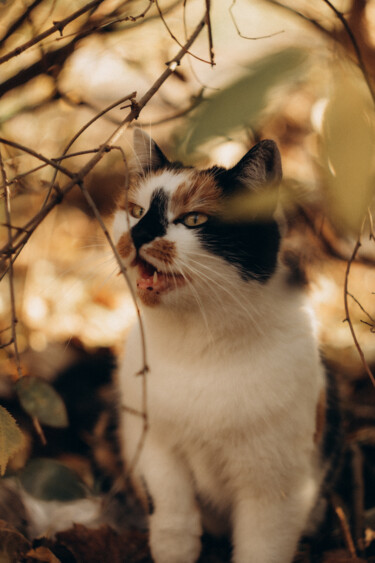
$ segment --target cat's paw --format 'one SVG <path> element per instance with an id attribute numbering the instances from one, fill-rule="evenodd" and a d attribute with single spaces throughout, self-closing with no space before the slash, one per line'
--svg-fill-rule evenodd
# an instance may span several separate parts
<path id="1" fill-rule="evenodd" d="M 151 552 L 155 563 L 194 563 L 198 560 L 201 549 L 201 544 L 200 537 L 192 534 L 187 530 L 154 530 L 150 538 L 150 542 Z"/>

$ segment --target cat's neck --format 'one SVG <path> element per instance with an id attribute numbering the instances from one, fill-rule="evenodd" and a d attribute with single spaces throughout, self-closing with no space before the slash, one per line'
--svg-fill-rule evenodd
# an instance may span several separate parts
<path id="1" fill-rule="evenodd" d="M 303 292 L 287 283 L 285 273 L 282 269 L 265 284 L 251 283 L 243 283 L 236 294 L 223 293 L 217 292 L 207 302 L 185 307 L 161 306 L 145 309 L 143 314 L 148 338 L 156 342 L 158 346 L 167 349 L 171 342 L 186 346 L 187 342 L 196 350 L 206 350 L 212 347 L 217 348 L 221 342 L 232 340 L 240 345 L 242 339 L 261 342 L 274 330 L 283 331 L 285 323 L 298 316 L 304 300 Z"/>

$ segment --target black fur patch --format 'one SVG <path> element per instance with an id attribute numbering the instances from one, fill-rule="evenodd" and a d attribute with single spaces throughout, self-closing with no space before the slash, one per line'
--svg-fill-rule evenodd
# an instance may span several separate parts
<path id="1" fill-rule="evenodd" d="M 274 219 L 264 220 L 240 221 L 236 222 L 223 220 L 218 217 L 209 219 L 199 230 L 199 235 L 204 246 L 210 251 L 222 257 L 230 263 L 238 267 L 242 276 L 245 280 L 256 279 L 261 282 L 266 282 L 274 273 L 276 266 L 281 237 L 277 223 Z M 207 171 L 215 176 L 216 180 L 228 199 L 234 195 L 246 191 L 246 187 L 239 183 L 237 177 L 237 172 L 233 170 L 228 171 L 222 168 L 215 167 Z"/>
<path id="2" fill-rule="evenodd" d="M 134 245 L 138 251 L 143 245 L 148 243 L 158 237 L 162 237 L 166 234 L 168 223 L 167 216 L 168 196 L 162 188 L 160 188 L 154 191 L 148 211 L 131 230 L 131 234 Z"/>
<path id="3" fill-rule="evenodd" d="M 254 279 L 263 282 L 267 281 L 275 271 L 280 240 L 280 234 L 276 221 L 268 222 L 229 223 L 216 219 L 211 219 L 199 229 L 199 236 L 204 247 L 211 252 L 222 257 L 228 262 L 236 266 L 245 280 Z"/>

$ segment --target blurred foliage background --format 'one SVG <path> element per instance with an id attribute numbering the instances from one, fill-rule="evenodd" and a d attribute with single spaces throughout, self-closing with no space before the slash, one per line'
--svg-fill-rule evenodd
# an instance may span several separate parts
<path id="1" fill-rule="evenodd" d="M 71 500 L 105 488 L 102 482 L 115 481 L 121 474 L 116 447 L 108 444 L 108 432 L 115 424 L 107 412 L 112 409 L 109 369 L 113 357 L 121 353 L 128 329 L 136 317 L 133 303 L 104 234 L 78 185 L 65 193 L 70 175 L 54 171 L 56 161 L 72 174 L 79 173 L 132 111 L 132 118 L 114 144 L 121 149 L 108 147 L 83 179 L 106 225 L 118 193 L 126 187 L 127 173 L 126 159 L 131 157 L 131 129 L 136 124 L 151 134 L 170 158 L 198 166 L 232 165 L 260 138 L 273 138 L 279 145 L 283 160 L 282 200 L 287 211 L 286 260 L 309 280 L 310 296 L 318 314 L 322 349 L 338 379 L 346 417 L 346 438 L 348 449 L 355 452 L 356 484 L 349 484 L 357 509 L 347 508 L 347 519 L 352 526 L 353 548 L 343 532 L 335 545 L 336 561 L 342 560 L 337 549 L 371 559 L 373 555 L 375 488 L 375 409 L 371 372 L 375 362 L 374 237 L 372 217 L 374 188 L 374 136 L 375 0 L 304 1 L 252 0 L 96 0 L 92 2 L 51 0 L 3 0 L 0 4 L 0 152 L 1 156 L 0 225 L 1 271 L 0 306 L 0 470 L 8 477 L 17 474 L 30 493 L 50 501 L 50 488 L 42 489 L 52 473 L 56 481 L 74 481 L 66 496 Z M 171 63 L 204 16 L 206 24 L 177 66 Z M 137 114 L 137 105 L 168 68 L 171 72 Z M 7 413 L 12 413 L 24 433 L 22 441 Z M 64 473 L 66 466 L 80 476 L 80 485 Z M 42 446 L 38 422 L 42 423 L 48 445 Z M 40 456 L 65 464 L 43 466 Z M 43 418 L 42 403 L 47 404 L 47 418 Z"/>

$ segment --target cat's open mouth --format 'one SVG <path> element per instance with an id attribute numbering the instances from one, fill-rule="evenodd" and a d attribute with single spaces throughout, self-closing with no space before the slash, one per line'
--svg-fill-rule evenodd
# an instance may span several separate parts
<path id="1" fill-rule="evenodd" d="M 182 275 L 173 272 L 169 273 L 162 272 L 150 263 L 139 257 L 138 257 L 132 262 L 132 266 L 138 268 L 137 287 L 138 291 L 147 291 L 151 292 L 153 291 L 159 294 L 178 288 L 186 283 L 186 279 Z"/>

